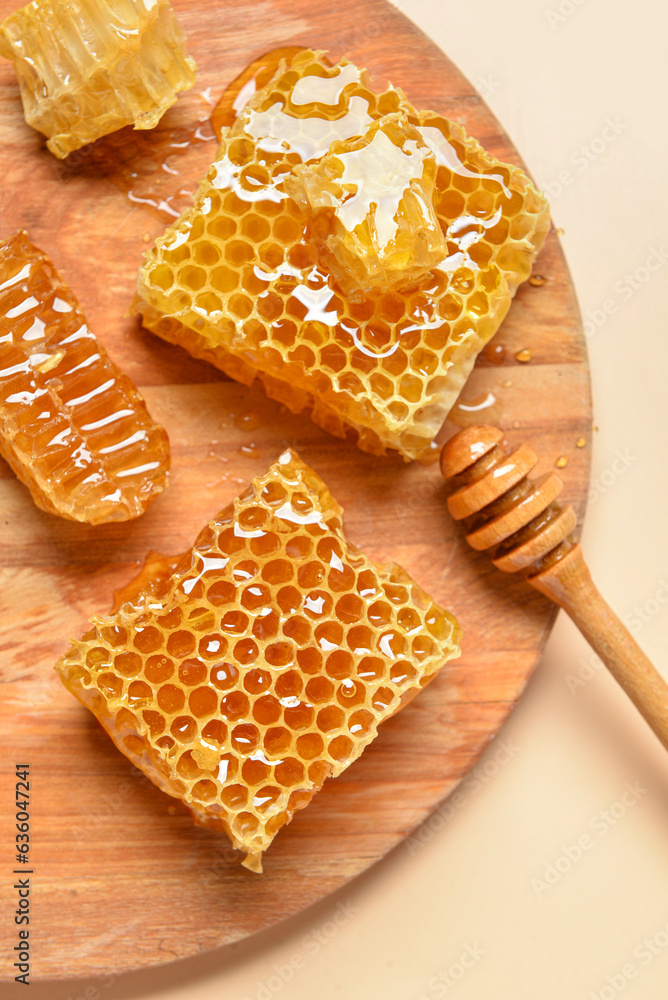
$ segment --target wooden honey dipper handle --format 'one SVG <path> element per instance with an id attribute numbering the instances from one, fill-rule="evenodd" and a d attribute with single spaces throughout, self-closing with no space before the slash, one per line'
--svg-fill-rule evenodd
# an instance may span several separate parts
<path id="1" fill-rule="evenodd" d="M 525 444 L 511 451 L 502 442 L 503 434 L 497 427 L 479 426 L 464 429 L 448 441 L 441 452 L 441 470 L 449 485 L 448 507 L 454 519 L 463 521 L 468 542 L 478 550 L 491 550 L 492 562 L 505 572 L 523 571 L 529 583 L 565 610 L 649 724 L 664 746 L 668 750 L 668 685 L 603 598 L 594 584 L 580 547 L 571 535 L 577 521 L 572 507 L 554 502 L 562 488 L 561 480 L 554 472 L 534 481 L 527 476 L 538 460 L 537 455 Z"/>

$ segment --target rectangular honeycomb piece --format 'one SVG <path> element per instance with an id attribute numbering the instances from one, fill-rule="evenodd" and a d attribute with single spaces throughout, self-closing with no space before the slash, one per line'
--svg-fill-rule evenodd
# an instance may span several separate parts
<path id="1" fill-rule="evenodd" d="M 26 122 L 48 138 L 47 147 L 60 159 L 82 146 L 129 124 L 139 129 L 152 129 L 176 99 L 178 92 L 194 86 L 195 62 L 186 56 L 184 35 L 168 0 L 35 0 L 6 18 L 0 25 L 0 54 L 13 61 L 19 83 Z"/>
<path id="2" fill-rule="evenodd" d="M 388 448 L 396 449 L 408 460 L 425 455 L 467 378 L 479 351 L 498 329 L 519 283 L 526 279 L 549 226 L 547 203 L 520 168 L 498 162 L 456 125 L 430 111 L 418 111 L 392 86 L 380 94 L 370 87 L 365 73 L 345 60 L 331 67 L 320 54 L 304 49 L 253 96 L 223 137 L 220 149 L 189 210 L 156 242 L 140 271 L 134 305 L 147 327 L 249 385 L 257 377 L 268 393 L 296 412 L 310 406 L 314 421 L 341 437 L 352 427 L 362 449 L 381 455 Z M 327 156 L 333 144 L 365 135 L 370 125 L 389 115 L 402 115 L 433 153 L 437 169 L 432 202 L 445 241 L 446 256 L 408 289 L 371 292 L 361 298 L 347 296 L 319 258 L 310 218 L 287 192 L 296 174 Z"/>
<path id="3" fill-rule="evenodd" d="M 0 245 L 0 453 L 23 483 L 27 484 L 37 505 L 45 511 L 70 519 L 95 523 L 136 518 L 166 486 L 170 459 L 169 443 L 165 430 L 153 421 L 135 385 L 113 363 L 88 327 L 73 292 L 63 283 L 48 257 L 30 242 L 27 232 L 22 230 Z"/>
<path id="4" fill-rule="evenodd" d="M 454 618 L 441 608 L 397 565 L 376 566 L 344 538 L 341 509 L 320 478 L 291 451 L 284 452 L 274 465 L 202 530 L 191 549 L 175 566 L 153 556 L 136 582 L 119 595 L 123 602 L 114 613 L 91 618 L 91 626 L 55 666 L 67 688 L 98 717 L 120 750 L 166 792 L 186 803 L 196 823 L 226 832 L 235 846 L 246 854 L 245 866 L 261 871 L 261 857 L 280 828 L 311 800 L 328 776 L 341 774 L 376 736 L 378 726 L 430 681 L 446 661 L 458 655 L 459 628 Z"/>

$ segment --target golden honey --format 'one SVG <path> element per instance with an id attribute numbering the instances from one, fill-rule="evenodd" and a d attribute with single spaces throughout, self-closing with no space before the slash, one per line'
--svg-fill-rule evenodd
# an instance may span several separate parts
<path id="1" fill-rule="evenodd" d="M 186 55 L 184 35 L 167 0 L 46 0 L 35 0 L 6 18 L 0 25 L 0 54 L 13 61 L 19 83 L 26 122 L 48 138 L 47 147 L 60 159 L 87 143 L 129 124 L 140 130 L 153 128 L 181 91 L 191 87 L 195 79 L 195 63 Z"/>
<path id="2" fill-rule="evenodd" d="M 345 60 L 331 67 L 320 53 L 303 50 L 280 64 L 274 76 L 239 111 L 240 88 L 226 117 L 219 152 L 193 203 L 147 254 L 139 275 L 134 307 L 150 330 L 211 362 L 240 382 L 261 381 L 268 394 L 297 412 L 308 406 L 315 421 L 339 437 L 355 430 L 360 448 L 379 454 L 395 448 L 407 459 L 424 456 L 465 381 L 478 353 L 498 329 L 518 285 L 526 279 L 549 226 L 547 203 L 519 168 L 496 161 L 457 125 L 430 111 L 417 111 L 399 90 L 373 91 L 364 72 Z M 419 132 L 419 143 L 430 148 L 424 170 L 437 172 L 430 204 L 438 219 L 446 255 L 407 288 L 391 280 L 364 294 L 346 294 L 321 256 L 324 242 L 316 220 L 288 194 L 296 182 L 327 168 L 331 147 L 345 153 L 393 116 Z M 260 77 L 257 68 L 247 82 L 250 93 Z M 367 240 L 365 253 L 380 249 Z M 370 184 L 368 170 L 359 187 Z M 429 188 L 429 177 L 417 179 Z"/>
<path id="3" fill-rule="evenodd" d="M 63 283 L 47 256 L 31 243 L 25 231 L 20 231 L 0 245 L 0 453 L 30 490 L 36 504 L 44 510 L 66 518 L 94 524 L 137 517 L 166 486 L 169 466 L 169 443 L 165 431 L 152 420 L 136 387 L 112 362 L 87 325 L 72 291 Z"/>
<path id="4" fill-rule="evenodd" d="M 316 161 L 298 164 L 284 182 L 286 190 L 310 219 L 310 240 L 319 249 L 319 260 L 351 301 L 362 302 L 369 294 L 405 290 L 419 282 L 447 256 L 447 246 L 433 203 L 438 168 L 433 152 L 404 114 L 392 114 L 373 121 L 362 137 L 332 142 L 327 154 Z"/>
<path id="5" fill-rule="evenodd" d="M 289 450 L 205 528 L 178 564 L 153 556 L 135 586 L 131 584 L 118 597 L 124 601 L 113 614 L 93 617 L 90 628 L 55 665 L 63 682 L 99 719 L 121 751 L 166 792 L 184 802 L 198 823 L 227 833 L 250 869 L 261 871 L 261 857 L 280 828 L 311 800 L 328 776 L 339 775 L 377 735 L 377 727 L 430 681 L 447 660 L 458 655 L 459 628 L 453 617 L 436 605 L 398 565 L 376 566 L 344 539 L 341 509 L 319 477 Z"/>

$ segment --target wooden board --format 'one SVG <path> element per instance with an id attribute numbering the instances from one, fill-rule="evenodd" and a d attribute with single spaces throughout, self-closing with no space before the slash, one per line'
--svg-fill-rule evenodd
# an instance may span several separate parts
<path id="1" fill-rule="evenodd" d="M 34 978 L 83 976 L 167 962 L 239 939 L 303 909 L 373 864 L 418 825 L 467 773 L 516 703 L 540 655 L 554 618 L 555 608 L 520 581 L 504 576 L 466 546 L 447 513 L 437 467 L 369 457 L 329 436 L 311 424 L 139 329 L 126 315 L 142 251 L 165 224 L 92 168 L 85 155 L 65 167 L 45 152 L 43 139 L 24 125 L 11 65 L 0 65 L 0 145 L 3 175 L 1 237 L 22 225 L 55 262 L 79 298 L 94 331 L 142 390 L 154 415 L 168 430 L 173 446 L 173 485 L 139 522 L 94 528 L 69 523 L 39 512 L 5 465 L 0 463 L 0 647 L 2 651 L 2 799 L 3 913 L 15 909 L 7 849 L 15 833 L 8 817 L 15 761 L 31 766 Z M 374 558 L 397 560 L 462 620 L 465 654 L 400 715 L 389 722 L 372 748 L 283 830 L 267 856 L 263 877 L 242 870 L 224 838 L 194 827 L 183 808 L 154 788 L 118 753 L 90 715 L 59 685 L 51 666 L 92 612 L 109 607 L 111 590 L 127 581 L 150 548 L 173 553 L 188 548 L 200 526 L 289 443 L 321 474 L 345 508 L 348 536 Z M 459 120 L 497 156 L 518 162 L 516 151 L 471 86 L 443 54 L 393 8 L 380 0 L 267 0 L 263 3 L 174 0 L 199 68 L 198 83 L 168 114 L 164 128 L 188 125 L 210 114 L 211 102 L 249 61 L 277 44 L 323 47 L 369 67 L 379 85 L 389 78 L 415 102 Z M 494 421 L 537 448 L 543 472 L 565 455 L 565 495 L 582 515 L 587 486 L 591 416 L 587 360 L 576 301 L 557 237 L 552 233 L 535 269 L 549 279 L 541 287 L 523 286 L 495 342 L 507 349 L 501 366 L 481 358 L 462 395 L 464 404 L 481 410 L 458 410 L 458 420 Z M 202 143 L 178 159 L 179 179 L 167 174 L 162 191 L 185 180 L 192 187 L 213 155 L 215 143 Z M 9 946 L 0 948 L 4 976 L 12 976 Z M 520 365 L 513 354 L 528 347 L 532 362 Z M 2 17 L 15 6 L 14 0 L 0 0 Z M 447 423 L 440 441 L 455 429 Z"/>

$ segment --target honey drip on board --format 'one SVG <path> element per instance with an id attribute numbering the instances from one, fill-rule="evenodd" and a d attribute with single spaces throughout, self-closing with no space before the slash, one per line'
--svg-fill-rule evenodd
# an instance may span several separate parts
<path id="1" fill-rule="evenodd" d="M 503 364 L 506 359 L 507 352 L 505 346 L 492 342 L 487 345 L 482 352 L 482 357 L 488 361 L 495 365 Z"/>
<path id="2" fill-rule="evenodd" d="M 290 450 L 202 530 L 192 549 L 177 562 L 153 555 L 139 578 L 118 595 L 126 600 L 113 614 L 93 618 L 89 629 L 56 665 L 64 684 L 97 716 L 121 750 L 162 789 L 185 803 L 198 823 L 228 833 L 235 847 L 247 853 L 246 866 L 261 871 L 261 856 L 279 829 L 313 798 L 327 776 L 341 774 L 376 736 L 378 725 L 424 687 L 448 660 L 458 655 L 459 628 L 454 618 L 436 604 L 396 565 L 377 567 L 345 540 L 341 510 L 321 479 Z"/>
<path id="3" fill-rule="evenodd" d="M 223 138 L 223 130 L 232 126 L 238 114 L 253 95 L 267 85 L 278 69 L 283 59 L 289 65 L 293 58 L 304 49 L 298 46 L 286 46 L 271 50 L 254 61 L 227 87 L 211 115 L 211 123 L 213 130 L 219 141 Z"/>
<path id="4" fill-rule="evenodd" d="M 468 396 L 464 399 L 460 397 L 454 405 L 448 415 L 448 420 L 457 426 L 462 427 L 474 426 L 484 421 L 495 423 L 501 419 L 501 408 L 498 398 L 491 390 L 486 390 L 472 397 Z"/>
<path id="5" fill-rule="evenodd" d="M 216 139 L 208 117 L 204 116 L 201 121 L 180 123 L 173 120 L 178 114 L 169 112 L 151 132 L 138 132 L 130 128 L 123 128 L 73 153 L 57 167 L 60 178 L 66 181 L 79 174 L 106 178 L 127 195 L 132 204 L 148 210 L 165 221 L 173 221 L 190 205 L 197 186 L 197 178 L 210 162 L 211 145 Z"/>
<path id="6" fill-rule="evenodd" d="M 267 88 L 257 90 L 232 122 L 192 208 L 156 243 L 140 273 L 134 307 L 150 330 L 217 365 L 230 376 L 248 384 L 259 378 L 268 393 L 295 412 L 310 407 L 313 419 L 338 437 L 355 430 L 359 447 L 377 454 L 396 447 L 406 459 L 424 456 L 466 379 L 472 360 L 496 331 L 516 286 L 528 277 L 533 257 L 548 231 L 547 205 L 520 170 L 492 159 L 456 125 L 431 112 L 418 112 L 397 90 L 373 91 L 363 71 L 345 61 L 332 67 L 310 50 L 301 50 Z M 438 166 L 433 204 L 446 240 L 447 257 L 411 288 L 370 294 L 360 300 L 347 297 L 317 257 L 305 214 L 287 193 L 286 180 L 296 166 L 324 158 L 333 142 L 363 135 L 372 122 L 399 112 L 405 115 L 428 145 Z M 243 81 L 231 98 L 232 109 L 244 86 Z M 256 86 L 257 66 L 245 80 Z"/>

